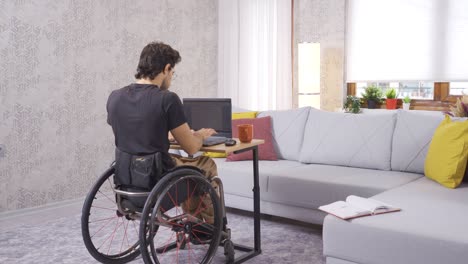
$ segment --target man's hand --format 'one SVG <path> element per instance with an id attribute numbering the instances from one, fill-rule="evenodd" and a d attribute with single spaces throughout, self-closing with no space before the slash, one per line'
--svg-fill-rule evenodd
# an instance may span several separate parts
<path id="1" fill-rule="evenodd" d="M 171 133 L 170 131 L 168 134 L 168 138 L 170 142 L 176 141 L 175 140 L 175 139 Z"/>
<path id="2" fill-rule="evenodd" d="M 203 128 L 199 130 L 192 133 L 196 136 L 201 136 L 203 140 L 204 139 L 218 133 L 213 129 L 211 128 Z"/>
<path id="3" fill-rule="evenodd" d="M 186 122 L 178 127 L 170 131 L 178 143 L 182 148 L 186 152 L 191 155 L 192 155 L 199 151 L 202 145 L 204 139 L 217 133 L 214 129 L 208 128 L 203 128 L 197 131 L 191 130 Z"/>

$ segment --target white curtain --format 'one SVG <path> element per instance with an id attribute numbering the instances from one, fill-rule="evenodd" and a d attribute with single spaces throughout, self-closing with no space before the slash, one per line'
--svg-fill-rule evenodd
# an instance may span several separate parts
<path id="1" fill-rule="evenodd" d="M 468 81 L 468 0 L 348 0 L 346 45 L 347 49 L 346 62 L 347 82 L 374 81 Z"/>
<path id="2" fill-rule="evenodd" d="M 243 108 L 255 110 L 269 110 L 288 109 L 292 107 L 291 41 L 291 0 L 219 0 L 219 7 L 218 74 L 218 97 L 232 98 L 233 105 Z"/>

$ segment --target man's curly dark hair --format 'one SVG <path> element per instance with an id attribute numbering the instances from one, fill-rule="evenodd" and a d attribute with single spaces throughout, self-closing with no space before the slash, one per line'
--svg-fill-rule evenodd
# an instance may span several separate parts
<path id="1" fill-rule="evenodd" d="M 169 63 L 173 69 L 176 64 L 181 61 L 181 57 L 178 51 L 174 49 L 170 46 L 161 42 L 151 42 L 143 48 L 141 53 L 139 62 L 135 76 L 136 79 L 148 78 L 152 81 L 159 73 L 163 72 L 164 68 Z"/>

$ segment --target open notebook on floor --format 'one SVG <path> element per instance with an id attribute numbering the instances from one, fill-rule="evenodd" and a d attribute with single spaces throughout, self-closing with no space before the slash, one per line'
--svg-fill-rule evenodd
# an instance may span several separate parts
<path id="1" fill-rule="evenodd" d="M 401 209 L 392 206 L 376 200 L 367 198 L 358 197 L 358 196 L 351 195 L 346 198 L 346 201 L 338 201 L 327 205 L 321 206 L 318 209 L 328 213 L 345 220 L 359 217 L 372 215 L 393 212 L 400 211 Z"/>

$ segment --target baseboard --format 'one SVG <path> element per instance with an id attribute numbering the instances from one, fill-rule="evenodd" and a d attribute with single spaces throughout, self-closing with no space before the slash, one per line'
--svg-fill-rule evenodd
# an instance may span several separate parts
<path id="1" fill-rule="evenodd" d="M 0 213 L 0 226 L 2 231 L 26 224 L 36 224 L 39 222 L 47 222 L 59 218 L 81 213 L 81 210 L 85 197 L 79 198 L 46 204 L 41 206 L 29 208 L 14 210 L 3 212 Z"/>

